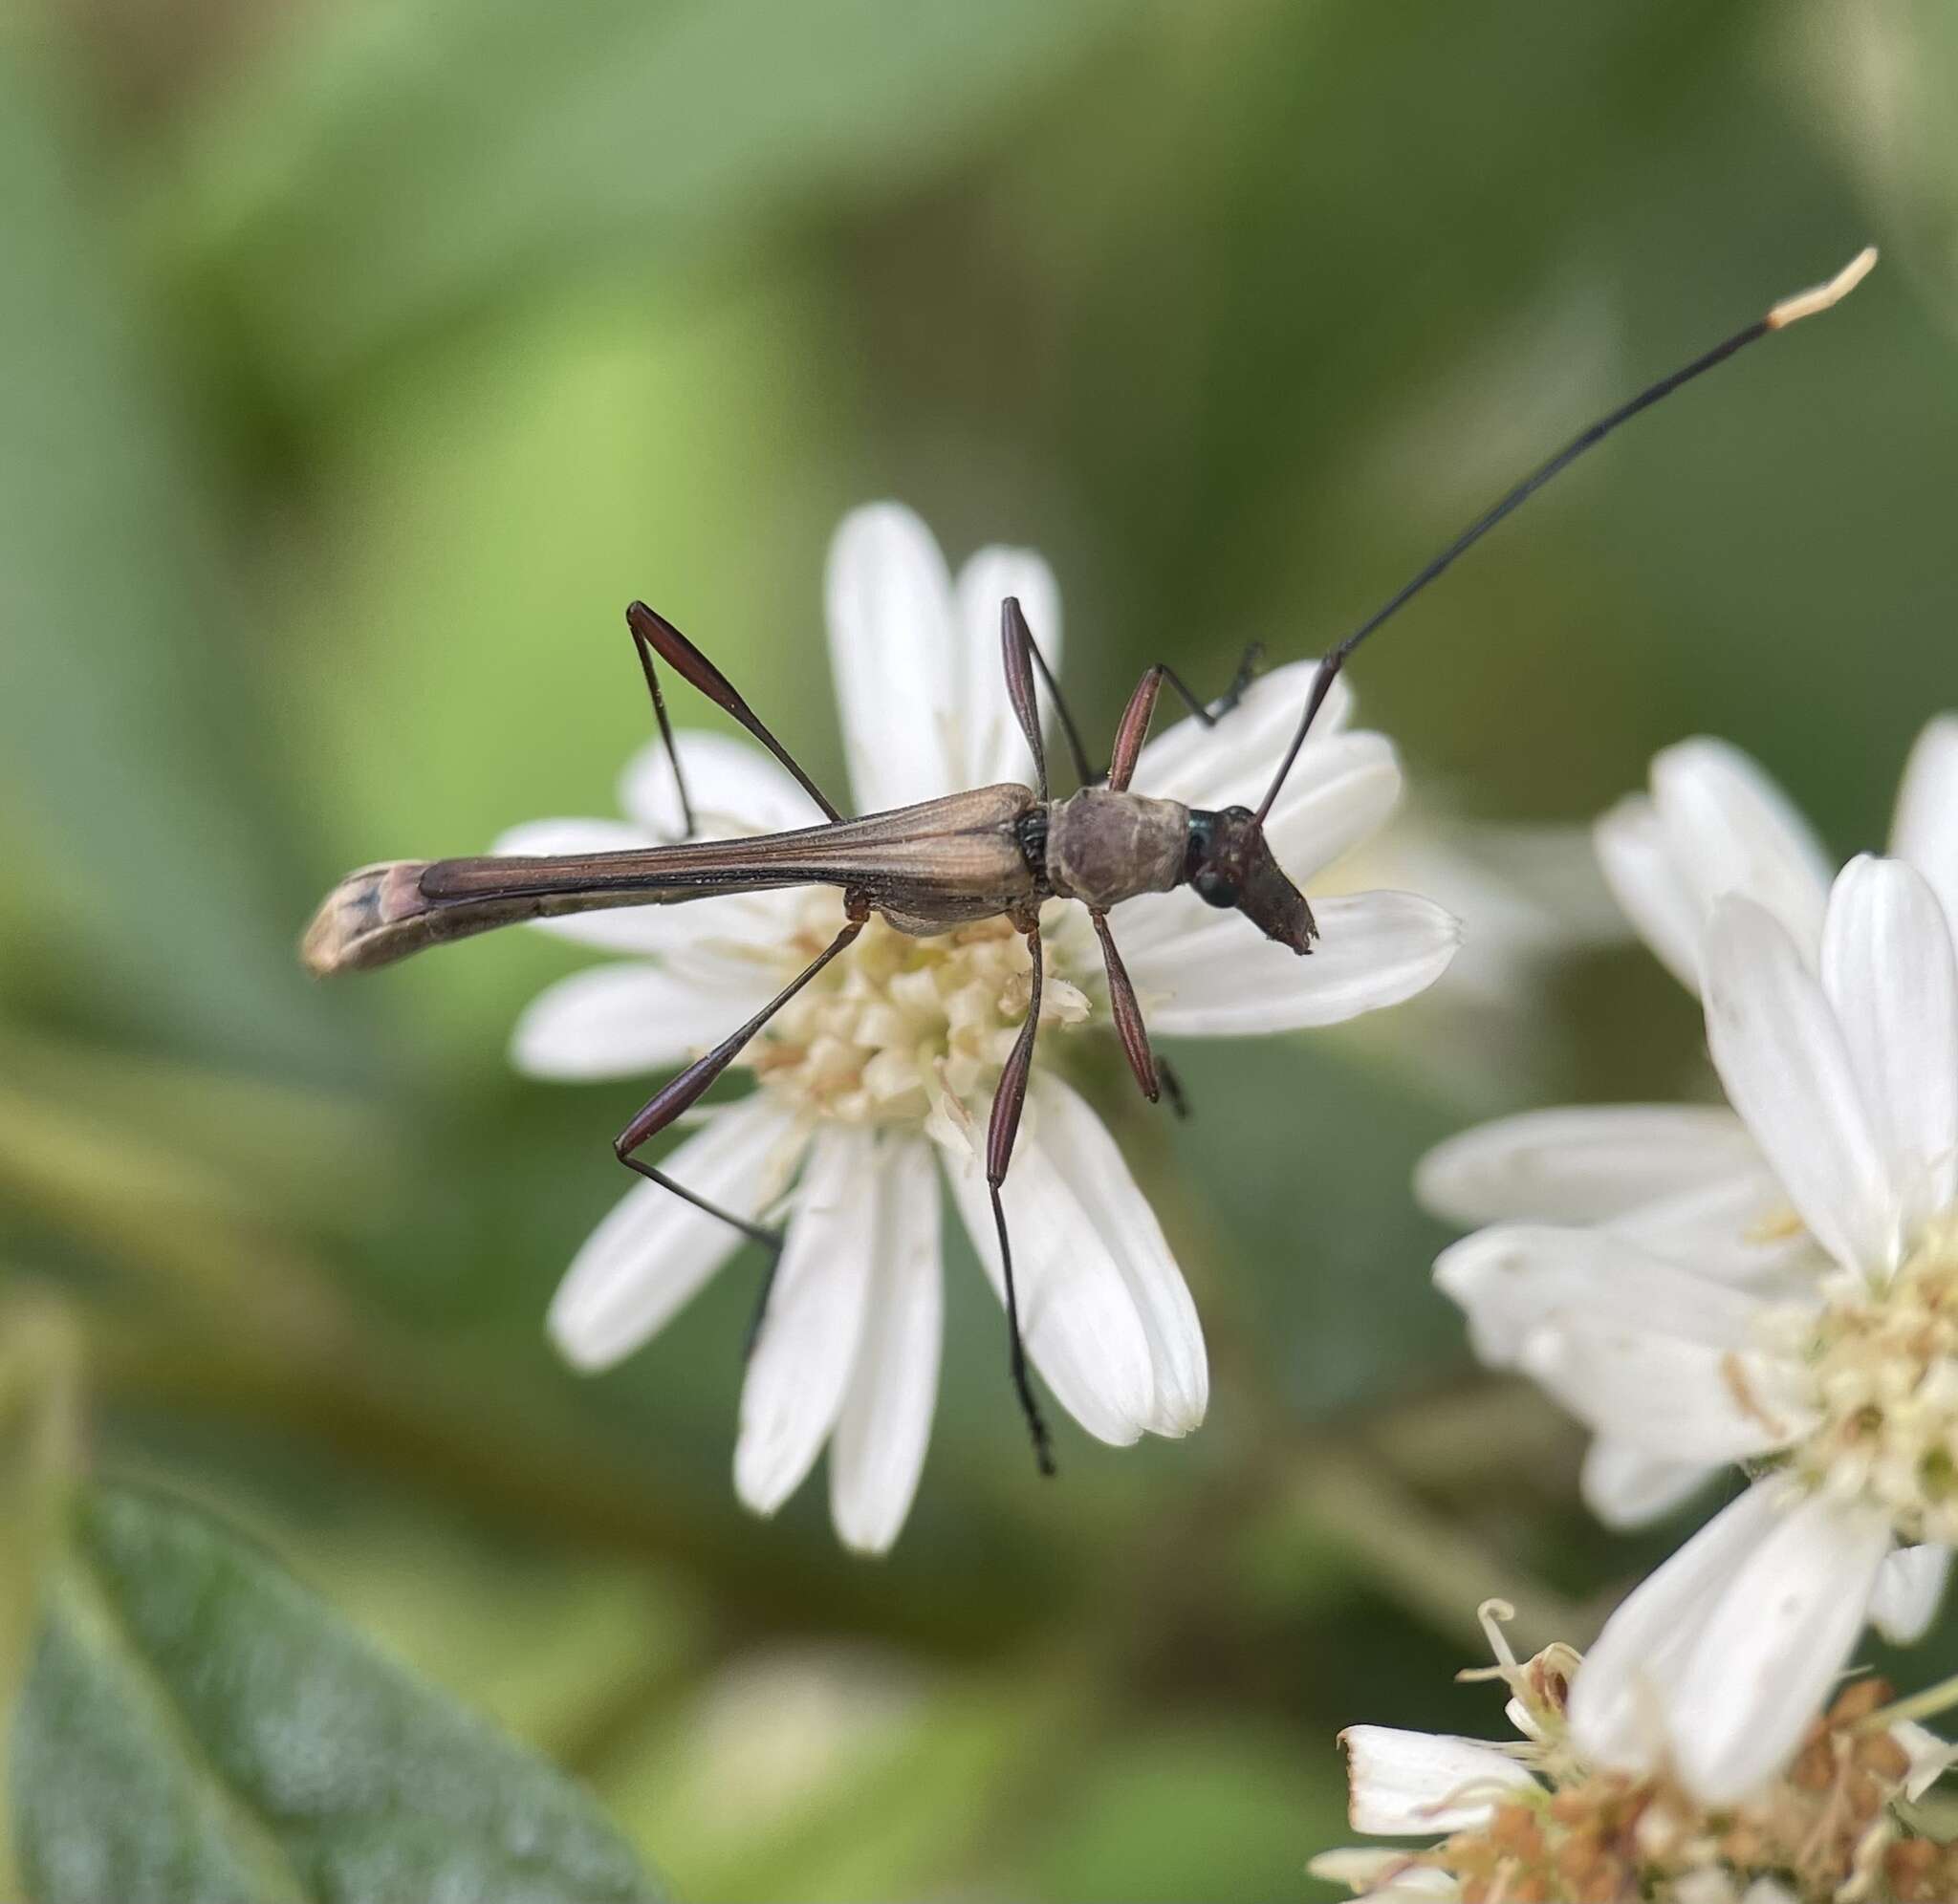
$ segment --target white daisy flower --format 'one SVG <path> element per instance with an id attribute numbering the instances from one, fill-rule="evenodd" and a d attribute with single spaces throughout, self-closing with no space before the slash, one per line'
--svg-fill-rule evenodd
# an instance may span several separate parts
<path id="1" fill-rule="evenodd" d="M 1636 1225 L 1497 1224 L 1445 1252 L 1436 1278 L 1467 1309 L 1481 1353 L 1528 1372 L 1615 1448 L 1637 1460 L 1698 1470 L 1738 1460 L 1756 1473 L 1755 1483 L 1634 1593 L 1608 1625 L 1572 1705 L 1575 1733 L 1592 1758 L 1608 1764 L 1649 1751 L 1652 1728 L 1665 1729 L 1683 1779 L 1710 1802 L 1745 1795 L 1786 1753 L 1871 1616 L 1895 1637 L 1916 1636 L 1930 1620 L 1958 1532 L 1958 964 L 1946 918 L 1928 883 L 1904 861 L 1859 857 L 1839 875 L 1823 912 L 1813 968 L 1783 920 L 1748 898 L 1716 901 L 1700 967 L 1712 1056 L 1730 1101 L 1789 1208 L 1781 1228 L 1803 1230 L 1814 1245 L 1747 1275 Z"/>
<path id="2" fill-rule="evenodd" d="M 1746 1287 L 1770 1287 L 1789 1276 L 1811 1279 L 1823 1260 L 1746 1125 L 1732 1112 L 1702 1106 L 1630 1106 L 1543 1109 L 1479 1127 L 1440 1145 L 1419 1167 L 1416 1192 L 1431 1210 L 1467 1225 L 1512 1222 L 1594 1224 L 1632 1240 L 1689 1272 Z M 1701 737 L 1662 751 L 1652 765 L 1649 794 L 1630 796 L 1599 820 L 1594 834 L 1603 874 L 1637 928 L 1667 967 L 1697 992 L 1704 937 L 1716 899 L 1731 892 L 1751 898 L 1782 920 L 1810 966 L 1817 964 L 1830 876 L 1824 850 L 1779 788 L 1751 758 L 1725 743 Z M 1913 748 L 1897 803 L 1889 852 L 1924 875 L 1958 930 L 1958 716 L 1929 723 Z M 1604 1434 L 1593 1443 L 1582 1477 L 1587 1504 L 1611 1525 L 1632 1525 L 1675 1507 L 1712 1475 L 1708 1465 L 1674 1456 L 1657 1457 Z"/>
<path id="3" fill-rule="evenodd" d="M 978 1148 L 994 1084 L 1029 1001 L 1029 958 L 1006 920 L 916 940 L 873 918 L 857 942 L 768 1025 L 740 1060 L 759 1081 L 750 1097 L 711 1113 L 662 1168 L 744 1217 L 760 1218 L 788 1195 L 785 1247 L 742 1394 L 734 1482 L 744 1503 L 768 1514 L 792 1495 L 828 1445 L 832 1514 L 841 1540 L 864 1552 L 888 1548 L 905 1519 L 923 1466 L 937 1382 L 941 1327 L 939 1169 L 997 1290 L 1001 1266 Z M 1190 1296 L 1156 1221 L 1103 1124 L 1058 1073 L 1067 1036 L 1041 1038 L 1024 1127 L 1006 1186 L 1026 1351 L 1055 1397 L 1092 1435 L 1116 1445 L 1195 1428 L 1207 1405 L 1207 1353 Z M 1029 764 L 1000 674 L 1000 601 L 1016 595 L 1049 660 L 1058 667 L 1062 615 L 1053 574 L 1031 552 L 988 549 L 953 578 L 925 524 L 903 508 L 880 504 L 846 518 L 831 549 L 827 594 L 830 643 L 856 803 L 867 811 L 1028 775 Z M 610 1078 L 682 1065 L 752 1012 L 828 943 L 844 920 L 837 894 L 803 889 L 539 920 L 541 927 L 627 957 L 555 984 L 525 1012 L 512 1041 L 518 1067 L 547 1078 Z M 1301 959 L 1184 889 L 1119 909 L 1115 920 L 1127 968 L 1152 1031 L 1165 1036 L 1247 1035 L 1335 1023 L 1411 997 L 1438 978 L 1458 943 L 1456 921 L 1426 899 L 1378 891 L 1325 900 L 1314 955 Z M 645 1343 L 733 1252 L 738 1234 L 648 1182 L 630 1191 L 577 1253 L 549 1312 L 553 1338 L 578 1368 L 605 1369 Z M 1382 735 L 1349 728 L 1350 696 L 1339 682 L 1266 825 L 1273 852 L 1302 880 L 1381 823 L 1401 789 L 1395 751 Z M 1255 802 L 1303 706 L 1314 665 L 1268 674 L 1213 730 L 1189 719 L 1144 747 L 1134 784 L 1202 808 Z M 746 744 L 694 732 L 678 737 L 696 808 L 707 832 L 737 833 L 810 824 L 808 799 L 774 763 Z M 499 852 L 551 854 L 646 844 L 681 831 L 669 768 L 654 746 L 628 766 L 620 790 L 627 821 L 546 821 L 504 837 Z M 1062 1033 L 1108 1016 L 1099 947 L 1080 907 L 1056 901 L 1040 920 L 1048 965 L 1041 1021 Z"/>
<path id="4" fill-rule="evenodd" d="M 1661 1904 L 1835 1904 L 1843 1899 L 1934 1899 L 1958 1894 L 1958 1852 L 1911 1829 L 1897 1806 L 1919 1798 L 1952 1762 L 1953 1748 L 1914 1722 L 1885 1720 L 1889 1687 L 1868 1678 L 1845 1687 L 1824 1712 L 1812 1707 L 1789 1750 L 1744 1804 L 1712 1810 L 1681 1783 L 1663 1755 L 1631 1763 L 1599 1764 L 1585 1752 L 1569 1710 L 1593 1666 L 1567 1646 L 1553 1645 L 1524 1663 L 1514 1659 L 1498 1623 L 1511 1610 L 1494 1601 L 1482 1613 L 1498 1664 L 1459 1677 L 1500 1679 L 1510 1691 L 1507 1713 L 1519 1737 L 1504 1743 L 1361 1724 L 1339 1735 L 1347 1757 L 1352 1828 L 1364 1834 L 1426 1840 L 1415 1849 L 1346 1848 L 1314 1858 L 1309 1870 L 1379 1904 L 1491 1904 L 1500 1899 L 1566 1899 L 1572 1904 L 1616 1904 L 1632 1896 Z"/>
<path id="5" fill-rule="evenodd" d="M 1386 828 L 1324 871 L 1316 881 L 1316 895 L 1382 887 L 1423 893 L 1473 926 L 1443 979 L 1404 1009 L 1362 1018 L 1346 1034 L 1375 1058 L 1392 1065 L 1411 1091 L 1470 1111 L 1513 1093 L 1517 1079 L 1549 1068 L 1556 1037 L 1541 1007 L 1542 989 L 1556 966 L 1575 954 L 1623 941 L 1628 928 L 1599 876 L 1585 829 L 1481 826 L 1463 821 L 1416 789 Z"/>

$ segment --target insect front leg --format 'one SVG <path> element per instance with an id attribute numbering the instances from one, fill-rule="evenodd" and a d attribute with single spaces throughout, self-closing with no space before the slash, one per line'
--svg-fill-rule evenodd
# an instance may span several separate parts
<path id="1" fill-rule="evenodd" d="M 872 911 L 867 895 L 853 891 L 845 895 L 847 921 L 827 948 L 747 1023 L 664 1085 L 621 1132 L 613 1146 L 620 1161 L 631 1170 L 764 1245 L 771 1259 L 746 1339 L 746 1352 L 751 1353 L 763 1323 L 781 1247 L 781 1236 L 704 1198 L 634 1154 L 691 1108 L 770 1020 L 859 935 Z"/>
<path id="2" fill-rule="evenodd" d="M 1032 963 L 1032 984 L 1026 1019 L 1002 1072 L 992 1105 L 987 1139 L 987 1178 L 999 1245 L 1010 1339 L 1010 1366 L 1014 1388 L 1033 1440 L 1039 1472 L 1050 1477 L 1055 1470 L 1048 1429 L 1031 1384 L 1020 1321 L 1015 1279 L 1002 1193 L 1025 1103 L 1041 1006 L 1043 958 L 1036 914 L 1013 921 L 1025 937 Z"/>

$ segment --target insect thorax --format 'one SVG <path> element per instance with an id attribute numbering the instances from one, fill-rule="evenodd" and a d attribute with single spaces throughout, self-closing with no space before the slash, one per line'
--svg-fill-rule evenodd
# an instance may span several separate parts
<path id="1" fill-rule="evenodd" d="M 1090 787 L 1053 806 L 1050 811 L 1045 851 L 1047 878 L 1055 896 L 1077 898 L 1092 907 L 1105 908 L 1141 894 L 1170 891 L 1183 879 L 1188 833 L 1189 811 L 1180 803 Z"/>

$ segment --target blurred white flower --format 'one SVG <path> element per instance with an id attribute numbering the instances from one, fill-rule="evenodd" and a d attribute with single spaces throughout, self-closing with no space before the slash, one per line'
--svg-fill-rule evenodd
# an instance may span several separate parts
<path id="1" fill-rule="evenodd" d="M 1417 1170 L 1417 1195 L 1430 1210 L 1466 1225 L 1512 1222 L 1597 1226 L 1697 1275 L 1747 1288 L 1811 1284 L 1828 1264 L 1746 1123 L 1731 1111 L 1700 1105 L 1546 1108 L 1468 1130 L 1431 1152 Z M 1722 742 L 1697 738 L 1663 751 L 1653 762 L 1649 795 L 1630 796 L 1599 821 L 1595 837 L 1605 876 L 1648 944 L 1691 988 L 1699 990 L 1703 938 L 1716 900 L 1730 893 L 1751 899 L 1780 919 L 1811 968 L 1817 963 L 1830 879 L 1825 853 L 1776 785 L 1747 756 Z M 1958 716 L 1935 719 L 1919 737 L 1904 777 L 1890 840 L 1892 856 L 1915 867 L 1940 898 L 1947 920 L 1958 924 Z M 1708 1466 L 1600 1436 L 1586 1460 L 1586 1501 L 1609 1525 L 1631 1525 L 1675 1507 L 1710 1475 Z"/>
<path id="2" fill-rule="evenodd" d="M 771 1513 L 794 1491 L 828 1443 L 832 1515 L 842 1541 L 866 1552 L 887 1548 L 905 1519 L 923 1467 L 937 1383 L 942 1309 L 938 1166 L 997 1289 L 997 1245 L 974 1140 L 1030 993 L 1025 945 L 1003 920 L 920 941 L 874 919 L 856 944 L 770 1024 L 743 1056 L 760 1088 L 718 1110 L 663 1165 L 677 1180 L 745 1216 L 761 1217 L 792 1188 L 784 1253 L 743 1391 L 734 1481 L 744 1503 Z M 1196 1427 L 1208 1398 L 1206 1349 L 1187 1289 L 1148 1205 L 1100 1120 L 1053 1069 L 1066 1040 L 1044 1036 L 1007 1190 L 1026 1349 L 1055 1398 L 1093 1435 L 1117 1445 Z M 925 525 L 904 508 L 880 504 L 847 517 L 832 547 L 827 590 L 830 644 L 856 802 L 868 811 L 1029 774 L 1000 672 L 999 606 L 1015 594 L 1050 662 L 1058 668 L 1062 617 L 1053 574 L 1031 552 L 988 549 L 953 578 Z M 543 928 L 629 957 L 555 984 L 515 1028 L 514 1062 L 541 1077 L 606 1079 L 682 1064 L 757 1008 L 831 940 L 844 915 L 833 892 L 781 891 L 538 921 Z M 1244 1035 L 1336 1023 L 1418 993 L 1448 964 L 1460 929 L 1438 905 L 1400 893 L 1361 893 L 1319 905 L 1320 945 L 1302 960 L 1182 890 L 1121 908 L 1115 918 L 1125 962 L 1152 1031 L 1164 1035 Z M 646 1341 L 711 1277 L 741 1241 L 731 1228 L 647 1182 L 631 1190 L 578 1252 L 553 1303 L 549 1327 L 563 1353 L 582 1369 L 609 1367 Z M 1274 855 L 1301 882 L 1383 821 L 1401 790 L 1394 749 L 1381 735 L 1346 728 L 1352 701 L 1339 682 L 1266 827 Z M 1255 802 L 1306 700 L 1313 663 L 1266 675 L 1214 730 L 1189 719 L 1146 746 L 1135 786 L 1206 808 Z M 743 744 L 694 732 L 679 737 L 696 809 L 709 831 L 736 833 L 812 824 L 808 799 L 770 759 Z M 681 830 L 669 768 L 654 746 L 629 765 L 620 790 L 628 821 L 546 821 L 505 836 L 499 851 L 539 855 L 642 845 Z M 1081 909 L 1062 901 L 1042 915 L 1048 971 L 1042 1021 L 1060 1032 L 1107 1015 L 1099 949 Z"/>
<path id="3" fill-rule="evenodd" d="M 1606 862 L 1636 919 L 1704 992 L 1711 1054 L 1735 1112 L 1651 1108 L 1540 1114 L 1455 1139 L 1424 1167 L 1424 1193 L 1446 1208 L 1489 1209 L 1494 1191 L 1544 1222 L 1495 1224 L 1444 1253 L 1436 1279 L 1468 1311 L 1477 1352 L 1493 1364 L 1525 1369 L 1599 1434 L 1586 1466 L 1587 1493 L 1608 1519 L 1634 1521 L 1673 1503 L 1718 1466 L 1740 1460 L 1756 1473 L 1755 1484 L 1630 1597 L 1601 1639 L 1572 1710 L 1577 1738 L 1599 1763 L 1621 1763 L 1664 1729 L 1684 1778 L 1709 1803 L 1744 1794 L 1786 1751 L 1869 1618 L 1897 1640 L 1920 1636 L 1935 1612 L 1958 1531 L 1958 992 L 1947 899 L 1904 860 L 1859 858 L 1820 893 L 1819 855 L 1736 755 L 1704 744 L 1656 775 L 1653 807 L 1617 811 L 1600 828 Z M 1958 873 L 1958 723 L 1930 728 L 1908 775 L 1898 833 L 1928 872 Z"/>
<path id="4" fill-rule="evenodd" d="M 1596 1763 L 1574 1731 L 1569 1710 L 1595 1666 L 1567 1646 L 1553 1645 L 1524 1663 L 1515 1660 L 1497 1624 L 1510 1609 L 1492 1602 L 1482 1612 L 1498 1665 L 1459 1677 L 1500 1679 L 1510 1691 L 1506 1713 L 1519 1737 L 1501 1742 L 1363 1725 L 1345 1730 L 1352 1828 L 1367 1835 L 1426 1839 L 1418 1849 L 1345 1848 L 1312 1859 L 1310 1871 L 1380 1904 L 1491 1904 L 1492 1899 L 1652 1900 L 1652 1904 L 1832 1904 L 1850 1897 L 1944 1897 L 1958 1884 L 1958 1853 L 1910 1831 L 1895 1810 L 1898 1800 L 1915 1800 L 1952 1763 L 1953 1748 L 1914 1722 L 1882 1722 L 1890 1689 L 1873 1678 L 1852 1683 L 1827 1708 L 1809 1707 L 1794 1742 L 1742 1805 L 1710 1809 L 1678 1780 L 1663 1750 L 1620 1765 Z"/>
<path id="5" fill-rule="evenodd" d="M 1422 893 L 1469 923 L 1461 950 L 1441 980 L 1404 1008 L 1360 1019 L 1342 1034 L 1396 1067 L 1410 1091 L 1470 1111 L 1501 1095 L 1512 1101 L 1519 1080 L 1548 1072 L 1557 1054 L 1561 1028 L 1543 1005 L 1544 984 L 1559 961 L 1627 937 L 1626 924 L 1600 877 L 1586 829 L 1475 824 L 1452 814 L 1439 794 L 1415 790 L 1384 828 L 1326 869 L 1316 882 L 1316 895 L 1378 888 Z"/>

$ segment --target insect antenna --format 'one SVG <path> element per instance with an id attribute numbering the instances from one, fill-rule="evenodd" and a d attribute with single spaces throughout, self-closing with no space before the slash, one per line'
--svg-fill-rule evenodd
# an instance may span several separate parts
<path id="1" fill-rule="evenodd" d="M 1613 430 L 1754 341 L 1834 306 L 1861 281 L 1878 260 L 1875 248 L 1866 248 L 1831 280 L 1781 300 L 1761 317 L 1644 390 L 1595 422 L 1522 480 L 1419 572 L 1368 618 L 1321 659 L 1301 721 L 1254 817 L 1259 825 L 1266 819 L 1342 665 L 1359 645 L 1512 512 Z"/>

